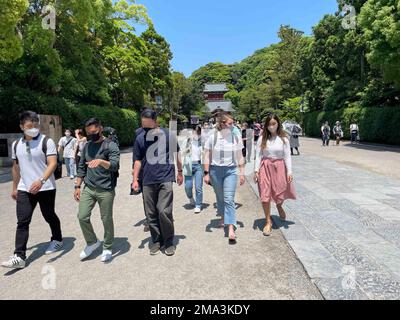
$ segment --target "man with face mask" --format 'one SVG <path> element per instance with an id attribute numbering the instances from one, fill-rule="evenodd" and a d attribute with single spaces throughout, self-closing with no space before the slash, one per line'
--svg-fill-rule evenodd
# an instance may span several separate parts
<path id="1" fill-rule="evenodd" d="M 114 240 L 113 205 L 115 197 L 115 191 L 118 169 L 119 171 L 120 152 L 116 143 L 110 140 L 105 139 L 102 133 L 103 129 L 100 120 L 93 118 L 87 121 L 85 125 L 88 141 L 83 150 L 78 168 L 77 181 L 75 187 L 75 199 L 79 204 L 79 208 L 78 219 L 85 239 L 87 244 L 80 256 L 81 261 L 88 258 L 101 244 L 96 235 L 90 220 L 91 214 L 94 207 L 98 202 L 100 208 L 101 218 L 104 228 L 104 232 L 103 253 L 101 257 L 101 262 L 109 262 L 112 258 L 112 248 Z M 83 181 L 85 183 L 82 192 L 81 191 Z"/>
<path id="2" fill-rule="evenodd" d="M 49 225 L 51 230 L 52 236 L 50 244 L 45 253 L 50 254 L 60 250 L 63 246 L 63 241 L 60 224 L 60 221 L 55 212 L 56 185 L 55 181 L 54 172 L 57 167 L 57 153 L 56 146 L 53 140 L 40 133 L 39 117 L 35 112 L 28 111 L 20 114 L 20 127 L 24 134 L 22 138 L 13 143 L 12 150 L 12 157 L 14 161 L 12 172 L 13 174 L 13 190 L 11 196 L 16 202 L 17 219 L 18 221 L 17 225 L 14 256 L 8 261 L 1 263 L 3 267 L 16 269 L 25 267 L 27 245 L 29 234 L 29 227 L 35 208 L 39 204 L 43 217 Z"/>
<path id="3" fill-rule="evenodd" d="M 66 129 L 65 134 L 65 136 L 61 138 L 58 144 L 58 151 L 60 154 L 62 149 L 64 150 L 63 155 L 64 158 L 67 171 L 67 175 L 71 180 L 75 178 L 76 174 L 75 153 L 75 151 L 77 140 L 75 137 L 73 137 L 70 129 Z"/>

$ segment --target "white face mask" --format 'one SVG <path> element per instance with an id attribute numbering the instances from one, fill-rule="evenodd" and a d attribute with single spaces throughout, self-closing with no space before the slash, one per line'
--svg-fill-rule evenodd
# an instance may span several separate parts
<path id="1" fill-rule="evenodd" d="M 34 138 L 38 136 L 40 131 L 38 128 L 31 128 L 33 129 L 24 130 L 25 135 L 29 136 L 30 137 Z"/>
<path id="2" fill-rule="evenodd" d="M 275 125 L 271 126 L 268 126 L 268 130 L 272 133 L 273 133 L 277 132 L 278 126 L 279 125 Z"/>
<path id="3" fill-rule="evenodd" d="M 70 137 L 71 135 L 71 133 L 65 133 L 66 137 Z"/>

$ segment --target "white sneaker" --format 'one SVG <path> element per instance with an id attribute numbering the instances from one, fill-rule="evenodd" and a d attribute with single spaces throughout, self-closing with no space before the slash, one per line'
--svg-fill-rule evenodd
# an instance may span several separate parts
<path id="1" fill-rule="evenodd" d="M 86 246 L 84 249 L 80 254 L 80 260 L 83 260 L 89 257 L 96 249 L 100 247 L 101 243 L 98 239 L 97 242 L 94 244 L 90 246 Z"/>
<path id="2" fill-rule="evenodd" d="M 7 261 L 2 263 L 2 266 L 6 268 L 16 269 L 20 269 L 25 268 L 26 263 L 25 262 L 24 260 L 16 255 L 10 257 L 10 260 Z"/>
<path id="3" fill-rule="evenodd" d="M 195 210 L 196 215 L 197 214 L 201 213 L 201 208 L 196 207 Z"/>
<path id="4" fill-rule="evenodd" d="M 195 206 L 196 204 L 194 198 L 191 198 L 190 200 L 190 204 L 191 206 Z"/>
<path id="5" fill-rule="evenodd" d="M 103 250 L 102 257 L 101 255 L 101 260 L 102 262 L 106 262 L 112 259 L 112 251 L 108 250 Z"/>
<path id="6" fill-rule="evenodd" d="M 62 240 L 61 242 L 54 240 L 50 242 L 50 244 L 45 253 L 46 255 L 51 254 L 63 248 L 63 244 Z"/>

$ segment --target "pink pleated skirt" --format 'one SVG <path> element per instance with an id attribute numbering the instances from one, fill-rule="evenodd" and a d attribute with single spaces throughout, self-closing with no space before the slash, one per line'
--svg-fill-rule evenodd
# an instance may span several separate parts
<path id="1" fill-rule="evenodd" d="M 285 200 L 289 199 L 296 200 L 296 192 L 293 183 L 287 183 L 287 170 L 283 159 L 279 159 L 263 158 L 260 165 L 258 182 L 258 186 L 260 198 L 262 202 L 273 202 L 277 204 L 282 204 Z"/>

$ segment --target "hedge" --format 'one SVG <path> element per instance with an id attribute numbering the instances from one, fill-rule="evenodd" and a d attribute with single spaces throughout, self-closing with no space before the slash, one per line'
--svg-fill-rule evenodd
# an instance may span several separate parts
<path id="1" fill-rule="evenodd" d="M 31 110 L 41 114 L 48 114 L 59 115 L 62 119 L 63 129 L 68 128 L 76 129 L 77 128 L 82 128 L 86 120 L 91 117 L 98 117 L 102 122 L 103 126 L 110 126 L 116 129 L 121 145 L 131 145 L 133 140 L 135 131 L 139 126 L 139 117 L 137 112 L 131 110 L 118 108 L 119 107 L 75 104 L 59 97 L 46 96 L 32 91 L 19 88 L 11 88 L 4 91 L 0 92 L 0 132 L 11 133 L 20 132 L 18 116 L 23 110 Z"/>
<path id="2" fill-rule="evenodd" d="M 362 141 L 388 144 L 395 145 L 400 145 L 400 107 L 354 107 L 350 108 L 346 108 L 334 111 L 329 111 L 313 112 L 305 114 L 304 123 L 304 128 L 307 136 L 320 137 L 322 133 L 320 129 L 323 122 L 328 121 L 332 130 L 337 120 L 341 122 L 342 128 L 344 132 L 344 139 L 350 139 L 349 126 L 354 121 L 359 125 L 360 133 L 360 138 Z"/>

